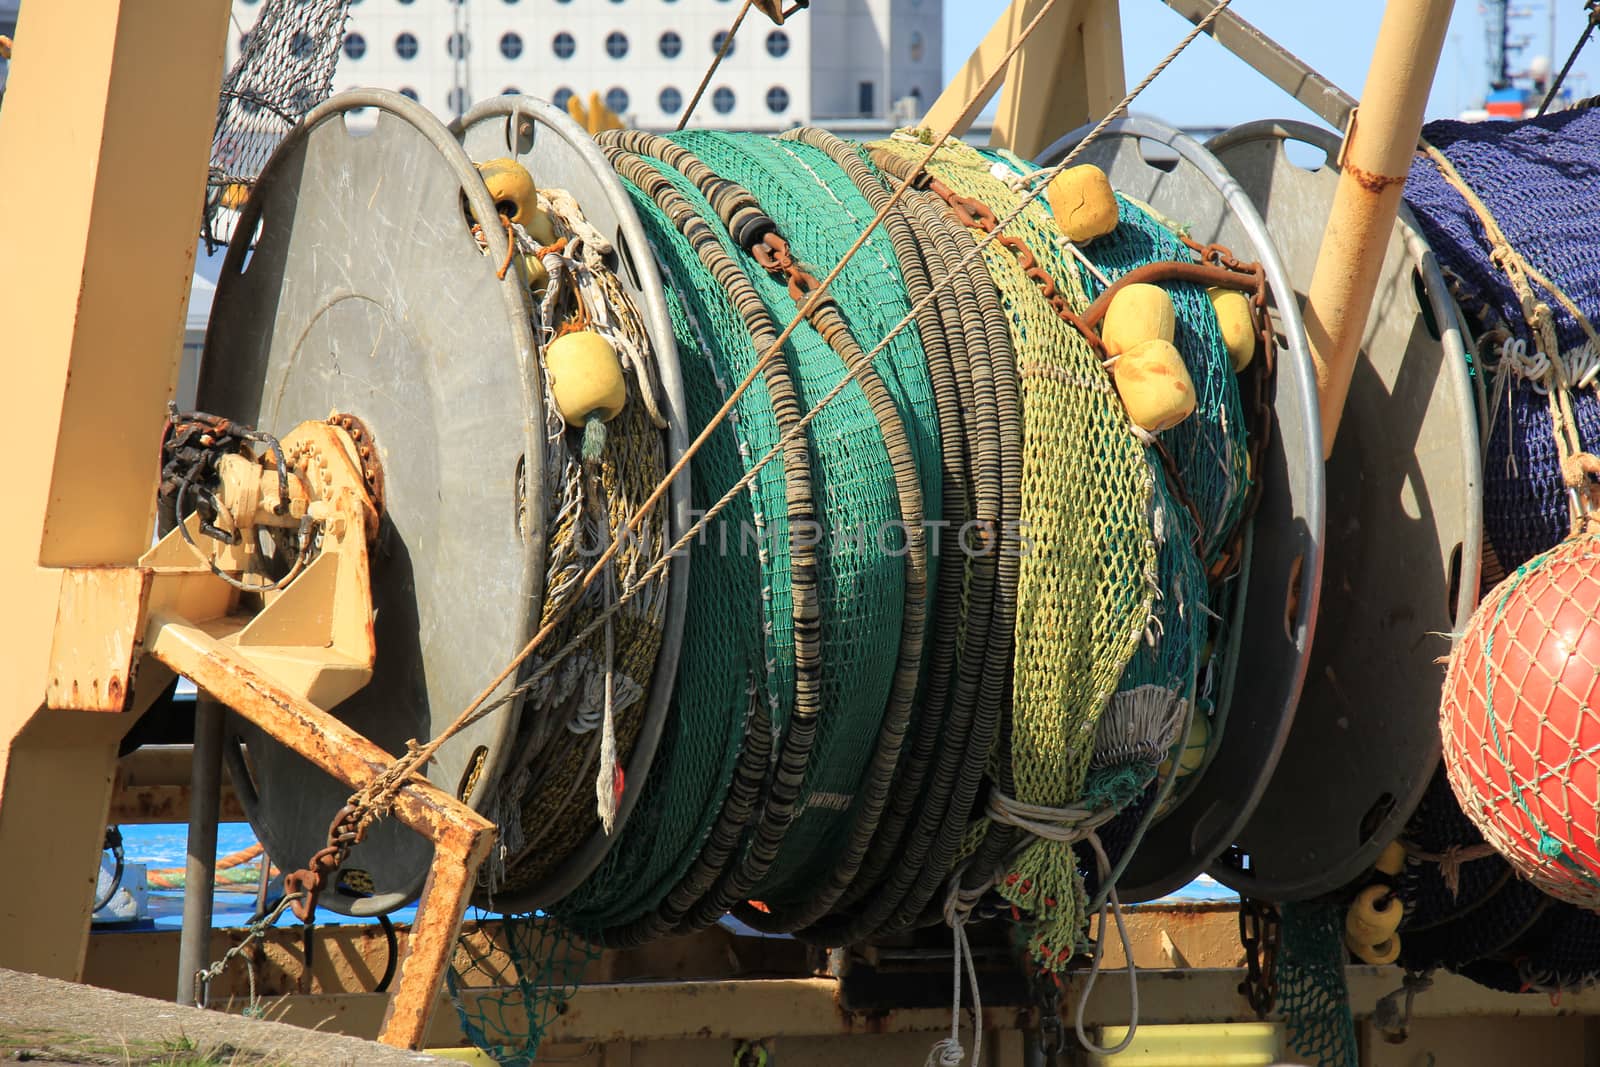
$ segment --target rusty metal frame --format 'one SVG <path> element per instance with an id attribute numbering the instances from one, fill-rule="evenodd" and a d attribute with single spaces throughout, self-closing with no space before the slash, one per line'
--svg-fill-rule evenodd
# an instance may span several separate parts
<path id="1" fill-rule="evenodd" d="M 375 656 L 367 546 L 379 523 L 366 468 L 347 426 L 305 422 L 281 442 L 302 508 L 318 523 L 321 532 L 319 552 L 289 585 L 264 595 L 259 611 L 217 571 L 245 573 L 254 552 L 248 517 L 268 517 L 267 499 L 289 499 L 272 476 L 262 482 L 268 494 L 260 497 L 247 472 L 225 480 L 224 491 L 243 504 L 231 515 L 245 533 L 236 545 L 218 545 L 209 559 L 195 547 L 199 517 L 187 515 L 188 532 L 175 528 L 142 558 L 135 573 L 147 614 L 141 641 L 142 651 L 357 792 L 391 768 L 395 758 L 327 711 L 370 679 Z M 395 819 L 435 844 L 434 862 L 420 899 L 407 952 L 400 962 L 378 1040 L 401 1047 L 420 1048 L 480 866 L 494 841 L 494 824 L 460 801 L 421 779 L 401 787 L 391 806 Z"/>

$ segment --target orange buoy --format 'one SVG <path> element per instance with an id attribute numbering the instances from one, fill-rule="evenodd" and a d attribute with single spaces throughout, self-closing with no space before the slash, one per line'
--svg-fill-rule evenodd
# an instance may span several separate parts
<path id="1" fill-rule="evenodd" d="M 1524 876 L 1546 892 L 1583 907 L 1600 907 L 1600 618 L 1600 537 L 1579 535 L 1519 568 L 1483 600 L 1451 657 L 1443 691 L 1441 726 L 1447 775 L 1463 809 L 1487 840 Z"/>

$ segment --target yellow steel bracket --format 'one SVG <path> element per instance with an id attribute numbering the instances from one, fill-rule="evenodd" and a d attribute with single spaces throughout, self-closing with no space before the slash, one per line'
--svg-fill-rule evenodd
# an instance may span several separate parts
<path id="1" fill-rule="evenodd" d="M 219 459 L 218 526 L 234 537 L 232 545 L 202 534 L 198 514 L 190 514 L 132 567 L 67 570 L 57 617 L 48 700 L 53 707 L 112 712 L 125 710 L 141 656 L 194 681 L 198 687 L 357 792 L 390 767 L 395 758 L 327 711 L 371 680 L 375 657 L 368 549 L 380 519 L 368 489 L 371 460 L 363 461 L 349 429 L 308 421 L 282 440 L 289 482 L 281 484 L 272 456 L 227 455 Z M 420 1047 L 477 871 L 494 840 L 493 824 L 448 794 L 420 780 L 403 787 L 392 806 L 395 818 L 436 845 L 434 868 L 424 888 L 407 954 L 401 961 L 380 1040 L 403 1047 Z M 239 588 L 273 585 L 257 534 L 272 527 L 315 530 L 315 549 L 293 563 L 292 579 L 261 593 Z"/>
<path id="2" fill-rule="evenodd" d="M 1060 136 L 1108 112 L 1125 95 L 1120 10 L 1117 0 L 1013 0 L 937 99 L 919 125 L 936 131 L 950 128 L 956 137 L 964 133 L 998 88 L 1001 94 L 990 145 L 1007 149 L 1027 158 L 1035 157 Z M 1043 11 L 1047 15 L 1010 61 L 1002 89 L 992 79 L 1024 28 Z"/>
<path id="3" fill-rule="evenodd" d="M 273 456 L 228 455 L 219 461 L 218 525 L 235 536 L 233 545 L 204 536 L 194 513 L 156 545 L 123 580 L 139 583 L 145 603 L 141 650 L 357 792 L 390 767 L 395 757 L 329 714 L 328 710 L 370 681 L 375 657 L 368 552 L 380 519 L 363 478 L 371 463 L 362 460 L 348 430 L 338 426 L 308 421 L 282 440 L 289 484 L 280 483 Z M 418 779 L 400 790 L 391 812 L 401 823 L 433 842 L 437 854 L 422 894 L 407 952 L 400 964 L 379 1040 L 401 1047 L 420 1048 L 478 869 L 495 840 L 493 824 L 450 795 Z M 309 560 L 296 560 L 293 579 L 266 593 L 244 592 L 239 585 L 270 584 L 256 534 L 263 528 L 308 527 L 316 530 L 317 544 Z"/>

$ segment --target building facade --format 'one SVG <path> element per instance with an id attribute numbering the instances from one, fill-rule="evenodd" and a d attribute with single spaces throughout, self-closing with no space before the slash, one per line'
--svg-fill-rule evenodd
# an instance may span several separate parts
<path id="1" fill-rule="evenodd" d="M 334 84 L 337 90 L 371 85 L 404 92 L 448 120 L 477 100 L 500 93 L 522 92 L 563 103 L 573 93 L 585 102 L 595 92 L 633 127 L 668 130 L 676 125 L 739 9 L 737 0 L 353 0 Z M 812 123 L 885 128 L 920 113 L 942 87 L 942 0 L 816 0 L 779 27 L 752 10 L 697 108 L 693 125 L 771 131 Z M 236 32 L 228 60 L 232 60 L 265 0 L 234 0 Z"/>

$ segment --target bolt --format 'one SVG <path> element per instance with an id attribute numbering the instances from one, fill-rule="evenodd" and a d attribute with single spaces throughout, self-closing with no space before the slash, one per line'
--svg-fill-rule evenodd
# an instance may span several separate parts
<path id="1" fill-rule="evenodd" d="M 362 445 L 359 449 L 359 455 L 364 460 L 369 460 L 372 455 L 372 448 L 368 445 Z"/>
<path id="2" fill-rule="evenodd" d="M 376 472 L 373 467 L 367 466 L 369 467 L 364 467 L 363 472 L 365 478 L 370 481 L 376 479 Z"/>

